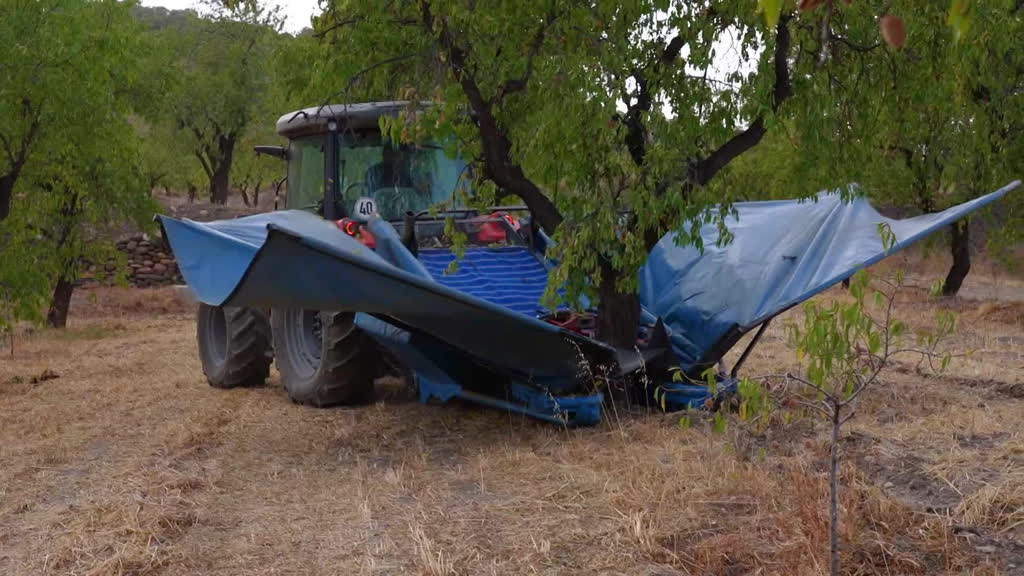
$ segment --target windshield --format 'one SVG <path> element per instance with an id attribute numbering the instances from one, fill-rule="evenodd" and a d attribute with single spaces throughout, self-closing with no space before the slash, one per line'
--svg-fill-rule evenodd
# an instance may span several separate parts
<path id="1" fill-rule="evenodd" d="M 346 133 L 339 135 L 338 153 L 340 189 L 346 213 L 351 214 L 358 199 L 364 197 L 373 198 L 381 217 L 391 220 L 400 219 L 406 211 L 418 212 L 427 209 L 432 205 L 447 202 L 449 208 L 458 205 L 457 190 L 468 191 L 469 179 L 465 163 L 459 159 L 451 158 L 439 146 L 428 144 L 412 144 L 394 145 L 375 132 L 360 134 Z"/>
<path id="2" fill-rule="evenodd" d="M 450 158 L 439 146 L 428 144 L 394 146 L 389 142 L 384 142 L 378 132 L 361 134 L 346 133 L 339 135 L 338 158 L 339 190 L 346 215 L 353 216 L 357 199 L 365 197 L 373 198 L 381 217 L 391 220 L 401 219 L 406 211 L 420 212 L 433 205 L 448 202 L 447 208 L 462 206 L 457 190 L 467 193 L 470 188 L 470 179 L 465 163 L 458 159 Z M 293 139 L 289 150 L 287 208 L 312 211 L 319 210 L 323 196 L 324 170 L 324 135 Z"/>

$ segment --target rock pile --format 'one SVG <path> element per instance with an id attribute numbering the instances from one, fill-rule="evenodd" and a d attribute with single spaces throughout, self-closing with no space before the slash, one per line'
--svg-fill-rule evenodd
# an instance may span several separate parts
<path id="1" fill-rule="evenodd" d="M 162 286 L 176 284 L 180 284 L 184 282 L 173 256 L 164 249 L 163 242 L 158 238 L 151 238 L 148 234 L 138 233 L 121 239 L 117 243 L 117 249 L 126 255 L 128 263 L 128 281 L 134 286 L 139 287 Z"/>

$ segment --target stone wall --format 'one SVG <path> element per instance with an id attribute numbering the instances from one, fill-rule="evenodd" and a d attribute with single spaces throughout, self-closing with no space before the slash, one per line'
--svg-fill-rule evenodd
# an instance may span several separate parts
<path id="1" fill-rule="evenodd" d="M 117 249 L 126 255 L 128 263 L 127 271 L 129 283 L 137 287 L 164 286 L 184 283 L 177 265 L 172 255 L 164 249 L 162 239 L 158 237 L 151 237 L 147 234 L 137 233 L 121 239 L 117 243 Z"/>

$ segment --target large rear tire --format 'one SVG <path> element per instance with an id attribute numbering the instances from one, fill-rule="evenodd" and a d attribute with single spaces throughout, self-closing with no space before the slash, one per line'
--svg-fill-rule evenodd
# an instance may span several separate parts
<path id="1" fill-rule="evenodd" d="M 271 314 L 271 325 L 277 363 L 284 387 L 293 401 L 305 405 L 320 407 L 359 404 L 372 401 L 374 396 L 374 380 L 380 371 L 383 361 L 380 349 L 373 340 L 355 325 L 353 312 L 320 312 L 296 309 L 274 309 Z"/>
<path id="2" fill-rule="evenodd" d="M 269 375 L 269 369 L 273 356 L 271 345 L 269 322 L 265 313 L 257 309 L 216 307 L 200 303 L 197 320 L 197 339 L 202 367 L 210 385 L 219 388 L 230 388 L 263 384 Z"/>

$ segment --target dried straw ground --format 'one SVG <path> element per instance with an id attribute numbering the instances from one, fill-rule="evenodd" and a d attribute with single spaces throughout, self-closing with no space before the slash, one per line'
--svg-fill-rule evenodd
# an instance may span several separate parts
<path id="1" fill-rule="evenodd" d="M 192 317 L 165 291 L 98 290 L 78 297 L 67 332 L 24 334 L 0 360 L 0 574 L 626 574 L 635 575 L 716 574 L 823 574 L 826 568 L 826 445 L 822 427 L 804 420 L 777 426 L 757 438 L 740 432 L 736 424 L 718 435 L 698 416 L 688 430 L 678 426 L 679 416 L 622 414 L 599 428 L 569 431 L 470 406 L 421 406 L 395 391 L 375 406 L 317 411 L 290 404 L 275 377 L 263 388 L 222 391 L 206 387 L 197 361 Z M 957 348 L 978 350 L 941 377 L 919 375 L 911 365 L 900 365 L 885 376 L 886 388 L 868 398 L 846 434 L 843 504 L 846 567 L 850 574 L 1024 574 L 1024 304 L 968 301 L 936 303 L 917 292 L 900 304 L 900 315 L 919 326 L 941 305 L 962 313 Z M 794 363 L 779 322 L 749 363 L 748 374 L 779 372 Z"/>

